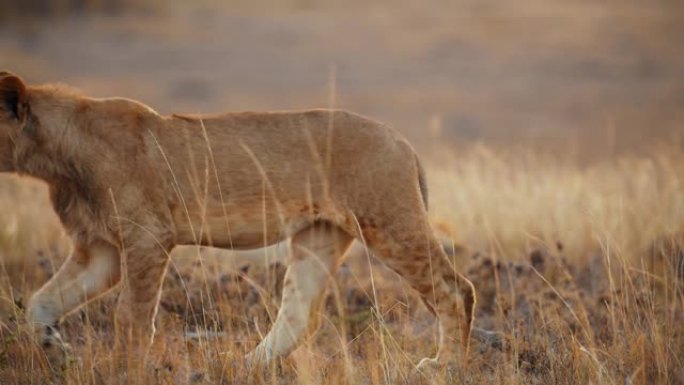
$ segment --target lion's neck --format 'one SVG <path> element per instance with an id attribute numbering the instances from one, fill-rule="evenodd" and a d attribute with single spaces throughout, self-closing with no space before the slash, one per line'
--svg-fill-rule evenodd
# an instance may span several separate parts
<path id="1" fill-rule="evenodd" d="M 54 208 L 67 230 L 71 230 L 79 226 L 77 217 L 85 215 L 93 215 L 97 217 L 103 202 L 103 196 L 94 177 L 94 172 L 88 167 L 88 163 L 77 157 L 83 156 L 84 150 L 78 151 L 56 145 L 57 141 L 39 137 L 24 137 L 17 143 L 15 157 L 15 171 L 20 174 L 40 179 L 47 183 L 50 189 L 50 197 Z"/>

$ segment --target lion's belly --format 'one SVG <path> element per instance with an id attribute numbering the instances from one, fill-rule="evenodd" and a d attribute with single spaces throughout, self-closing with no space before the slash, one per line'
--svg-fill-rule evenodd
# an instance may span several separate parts
<path id="1" fill-rule="evenodd" d="M 247 210 L 223 209 L 219 207 L 206 210 L 203 214 L 200 210 L 179 208 L 172 211 L 177 233 L 177 243 L 186 245 L 193 244 L 235 249 L 250 249 L 264 247 L 279 242 L 309 225 L 310 221 L 306 216 L 298 215 L 289 217 L 280 215 L 270 214 L 264 215 L 263 210 Z"/>

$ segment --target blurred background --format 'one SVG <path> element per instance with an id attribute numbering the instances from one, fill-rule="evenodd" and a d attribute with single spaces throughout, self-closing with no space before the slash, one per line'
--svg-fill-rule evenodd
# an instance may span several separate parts
<path id="1" fill-rule="evenodd" d="M 157 0 L 1 0 L 0 5 L 0 69 L 12 71 L 34 83 L 64 82 L 97 97 L 122 96 L 138 99 L 161 112 L 214 113 L 239 110 L 292 109 L 333 106 L 353 110 L 391 124 L 407 135 L 425 158 L 440 148 L 450 151 L 482 141 L 490 146 L 522 147 L 541 152 L 561 153 L 582 163 L 628 152 L 649 152 L 659 140 L 684 145 L 684 2 L 671 0 L 650 1 L 482 0 L 369 1 L 305 0 L 204 0 L 175 3 Z"/>

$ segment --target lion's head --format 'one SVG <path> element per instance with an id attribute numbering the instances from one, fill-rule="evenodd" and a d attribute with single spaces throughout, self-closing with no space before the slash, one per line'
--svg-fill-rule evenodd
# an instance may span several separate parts
<path id="1" fill-rule="evenodd" d="M 12 171 L 15 169 L 13 160 L 14 144 L 17 137 L 25 125 L 28 113 L 27 91 L 24 83 L 19 77 L 8 72 L 0 72 L 0 172 Z"/>

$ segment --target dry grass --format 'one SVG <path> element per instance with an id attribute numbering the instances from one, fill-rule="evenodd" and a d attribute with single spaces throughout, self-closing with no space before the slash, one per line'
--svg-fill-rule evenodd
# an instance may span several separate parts
<path id="1" fill-rule="evenodd" d="M 589 166 L 551 156 L 512 151 L 504 155 L 485 148 L 477 148 L 430 170 L 433 218 L 456 231 L 455 242 L 467 244 L 469 250 L 455 255 L 455 262 L 474 281 L 480 296 L 476 326 L 499 331 L 504 337 L 500 347 L 474 341 L 467 368 L 443 373 L 443 383 L 684 384 L 684 244 L 684 156 L 677 149 L 661 149 L 647 157 L 627 157 Z M 31 292 L 41 285 L 61 262 L 69 246 L 49 208 L 46 191 L 40 184 L 3 177 L 0 187 L 0 340 L 0 384 L 38 384 L 64 381 L 75 384 L 117 384 L 146 379 L 147 383 L 175 383 L 188 378 L 194 383 L 343 384 L 401 384 L 419 358 L 434 353 L 435 323 L 415 295 L 376 261 L 369 263 L 364 256 L 351 257 L 337 276 L 320 318 L 322 327 L 296 352 L 259 376 L 248 379 L 238 357 L 256 344 L 276 314 L 282 266 L 235 272 L 227 268 L 220 256 L 200 261 L 194 248 L 177 253 L 165 284 L 153 357 L 146 372 L 128 373 L 129 357 L 112 353 L 114 292 L 66 318 L 63 328 L 78 357 L 64 372 L 52 372 L 24 321 L 24 307 Z"/>

